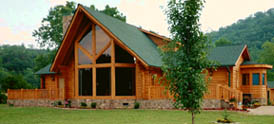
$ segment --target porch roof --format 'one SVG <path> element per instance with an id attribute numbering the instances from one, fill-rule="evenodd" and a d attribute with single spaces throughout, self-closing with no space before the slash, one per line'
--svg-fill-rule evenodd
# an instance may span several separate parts
<path id="1" fill-rule="evenodd" d="M 36 72 L 34 73 L 38 75 L 47 74 L 55 74 L 55 72 L 51 72 L 50 70 L 51 64 L 48 65 Z"/>

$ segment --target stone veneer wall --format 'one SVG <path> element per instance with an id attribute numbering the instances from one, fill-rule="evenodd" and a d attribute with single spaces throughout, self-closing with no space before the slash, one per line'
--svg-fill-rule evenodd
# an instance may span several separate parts
<path id="1" fill-rule="evenodd" d="M 97 108 L 100 109 L 113 109 L 130 108 L 134 108 L 134 104 L 135 102 L 139 102 L 140 104 L 140 108 L 143 109 L 174 109 L 173 102 L 170 100 L 165 99 L 161 100 L 144 100 L 124 99 L 119 100 L 101 99 L 96 99 L 98 100 L 90 99 L 71 99 L 72 105 L 72 107 L 80 107 L 80 103 L 83 102 L 87 103 L 88 107 L 90 107 L 91 103 L 95 102 L 96 104 L 97 102 Z M 47 106 L 45 107 L 54 106 L 51 104 L 55 101 L 53 100 L 49 100 L 40 99 L 36 100 L 8 100 L 8 104 L 12 104 L 15 106 Z M 202 107 L 205 108 L 219 108 L 223 107 L 221 100 L 204 100 Z"/>

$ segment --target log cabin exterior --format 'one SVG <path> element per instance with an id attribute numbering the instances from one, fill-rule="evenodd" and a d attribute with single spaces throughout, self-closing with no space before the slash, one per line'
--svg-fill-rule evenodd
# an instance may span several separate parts
<path id="1" fill-rule="evenodd" d="M 98 108 L 132 108 L 135 102 L 139 102 L 142 108 L 173 108 L 172 101 L 172 97 L 153 77 L 161 77 L 162 73 L 160 67 L 162 64 L 161 57 L 157 48 L 165 44 L 169 39 L 159 35 L 131 25 L 101 13 L 89 9 L 79 4 L 77 9 L 69 24 L 68 29 L 64 28 L 65 35 L 53 62 L 49 65 L 37 72 L 41 77 L 41 85 L 40 89 L 27 90 L 23 89 L 17 90 L 8 90 L 8 103 L 16 105 L 38 105 L 49 106 L 53 101 L 60 100 L 71 100 L 73 106 L 79 106 L 81 101 L 89 104 L 96 101 Z M 234 97 L 239 102 L 245 102 L 242 98 L 256 100 L 266 105 L 267 97 L 267 81 L 266 70 L 273 67 L 269 65 L 254 63 L 250 60 L 247 45 L 237 45 L 235 46 L 216 47 L 210 51 L 209 59 L 219 62 L 220 66 L 216 70 L 208 69 L 211 80 L 208 86 L 208 92 L 204 97 L 204 101 L 203 106 L 207 108 L 220 108 L 223 101 L 228 101 Z"/>
<path id="2" fill-rule="evenodd" d="M 267 94 L 268 98 L 269 101 L 267 102 L 270 102 L 273 106 L 274 104 L 274 81 L 268 81 L 268 90 Z"/>

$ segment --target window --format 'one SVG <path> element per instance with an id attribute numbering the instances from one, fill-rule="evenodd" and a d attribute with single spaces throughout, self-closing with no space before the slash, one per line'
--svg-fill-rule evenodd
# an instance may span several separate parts
<path id="1" fill-rule="evenodd" d="M 42 76 L 41 89 L 45 89 L 45 78 L 46 77 Z"/>
<path id="2" fill-rule="evenodd" d="M 91 54 L 92 52 L 92 31 L 93 30 L 89 29 L 85 36 L 81 39 L 79 43 L 80 43 L 81 46 L 85 49 Z"/>
<path id="3" fill-rule="evenodd" d="M 92 62 L 89 58 L 89 57 L 84 54 L 80 49 L 79 47 L 78 49 L 78 65 L 91 64 L 92 64 Z"/>
<path id="4" fill-rule="evenodd" d="M 259 73 L 253 73 L 252 78 L 252 84 L 255 85 L 259 85 Z"/>
<path id="5" fill-rule="evenodd" d="M 109 68 L 96 68 L 96 95 L 99 96 L 110 96 L 111 94 L 111 69 Z"/>
<path id="6" fill-rule="evenodd" d="M 124 50 L 120 47 L 117 45 L 115 45 L 115 62 L 118 63 L 135 63 L 134 57 L 131 56 L 128 52 Z"/>
<path id="7" fill-rule="evenodd" d="M 262 85 L 265 85 L 265 74 L 262 74 Z"/>
<path id="8" fill-rule="evenodd" d="M 79 86 L 79 96 L 92 96 L 92 77 L 93 79 L 92 74 L 92 69 L 90 68 L 86 68 L 88 69 L 79 69 L 79 80 L 78 84 L 79 82 L 78 88 Z"/>
<path id="9" fill-rule="evenodd" d="M 250 78 L 249 74 L 243 74 L 242 77 L 242 85 L 249 85 L 249 78 Z"/>
<path id="10" fill-rule="evenodd" d="M 135 68 L 116 68 L 115 70 L 116 76 L 115 74 L 116 84 L 116 96 L 131 96 L 135 95 Z"/>
<path id="11" fill-rule="evenodd" d="M 109 96 L 113 95 L 120 96 L 133 96 L 136 94 L 135 87 L 135 65 L 136 59 L 132 56 L 125 50 L 121 46 L 115 45 L 115 41 L 110 37 L 98 26 L 92 23 L 89 29 L 85 28 L 87 30 L 81 40 L 75 42 L 79 42 L 75 46 L 75 52 L 77 52 L 75 58 L 76 62 L 78 62 L 76 69 L 79 72 L 75 74 L 78 75 L 78 91 L 79 96 L 92 96 L 96 98 L 96 96 Z M 116 94 L 112 94 L 112 80 L 114 84 L 115 88 Z M 114 66 L 115 74 L 112 78 L 111 70 Z M 115 59 L 115 62 L 110 60 Z M 114 51 L 116 53 L 111 53 Z M 111 55 L 115 54 L 115 56 Z"/>

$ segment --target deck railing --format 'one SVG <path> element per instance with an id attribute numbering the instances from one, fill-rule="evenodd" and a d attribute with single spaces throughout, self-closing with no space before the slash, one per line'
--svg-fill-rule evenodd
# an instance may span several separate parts
<path id="1" fill-rule="evenodd" d="M 59 90 L 61 89 L 8 89 L 8 98 L 9 100 L 16 99 L 22 99 L 20 100 L 29 99 L 49 99 L 53 100 L 60 99 L 64 99 L 64 91 L 63 89 Z"/>
<path id="2" fill-rule="evenodd" d="M 237 99 L 236 100 L 236 101 L 241 102 L 242 100 L 242 92 L 240 90 L 229 88 L 231 87 L 221 85 L 219 84 L 215 84 L 213 85 L 209 85 L 208 88 L 208 93 L 205 94 L 204 98 L 207 99 L 221 99 L 227 101 L 228 101 L 233 98 Z"/>

